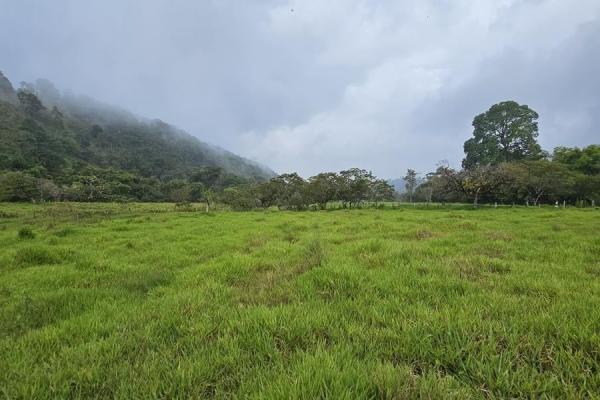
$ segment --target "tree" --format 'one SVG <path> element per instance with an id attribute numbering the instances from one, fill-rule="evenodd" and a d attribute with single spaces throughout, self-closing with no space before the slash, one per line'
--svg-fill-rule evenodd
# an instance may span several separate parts
<path id="1" fill-rule="evenodd" d="M 587 175 L 593 175 L 600 174 L 600 145 L 590 145 L 581 149 L 576 147 L 572 148 L 564 147 L 558 147 L 554 149 L 552 159 L 555 161 L 565 165 L 572 169 L 583 173 Z"/>
<path id="2" fill-rule="evenodd" d="M 283 174 L 271 179 L 274 186 L 276 197 L 276 204 L 281 208 L 303 209 L 306 208 L 308 201 L 306 194 L 306 190 L 307 182 L 296 173 L 292 173 L 288 174 Z"/>
<path id="3" fill-rule="evenodd" d="M 408 169 L 407 172 L 406 176 L 403 178 L 405 182 L 405 187 L 407 191 L 407 193 L 409 197 L 409 202 L 411 202 L 412 204 L 413 198 L 413 194 L 415 189 L 417 185 L 417 176 L 416 172 L 412 169 Z"/>
<path id="4" fill-rule="evenodd" d="M 368 198 L 370 192 L 370 188 L 373 177 L 372 173 L 363 169 L 356 168 L 352 168 L 348 170 L 341 171 L 339 175 L 341 189 L 340 192 L 340 198 L 345 203 L 350 203 L 350 206 L 357 206 L 362 202 Z"/>
<path id="5" fill-rule="evenodd" d="M 205 189 L 202 193 L 202 196 L 204 200 L 205 204 L 205 211 L 208 213 L 210 209 L 210 205 L 214 202 L 215 194 L 212 189 L 208 188 L 209 189 Z"/>
<path id="6" fill-rule="evenodd" d="M 339 183 L 340 182 L 339 177 L 336 173 L 330 172 L 322 173 L 309 178 L 307 189 L 311 202 L 315 203 L 322 209 L 326 208 L 327 203 L 338 199 L 340 190 Z"/>
<path id="7" fill-rule="evenodd" d="M 529 159 L 538 159 L 542 157 L 543 153 L 536 139 L 538 135 L 537 113 L 526 105 L 520 105 L 513 101 L 506 101 L 494 105 L 486 112 L 475 117 L 472 124 L 474 128 L 473 137 L 464 143 L 464 149 L 466 156 L 463 161 L 463 167 L 467 169 L 482 165 L 491 165 L 518 160 Z"/>
<path id="8" fill-rule="evenodd" d="M 31 91 L 23 89 L 19 89 L 17 92 L 17 96 L 22 107 L 27 114 L 33 116 L 37 115 L 41 111 L 45 109 L 45 108 L 37 96 Z"/>
<path id="9" fill-rule="evenodd" d="M 545 160 L 537 160 L 535 161 L 528 161 L 506 164 L 504 168 L 511 180 L 509 184 L 514 187 L 513 192 L 520 198 L 537 205 L 544 196 L 553 201 L 563 199 L 569 196 L 575 183 L 575 176 L 562 164 Z"/>
<path id="10" fill-rule="evenodd" d="M 481 166 L 467 170 L 457 171 L 446 166 L 440 166 L 437 171 L 438 176 L 442 183 L 442 190 L 447 193 L 452 192 L 461 192 L 473 201 L 473 206 L 478 208 L 479 200 L 485 195 L 495 195 L 498 190 L 505 184 L 506 176 L 501 168 L 494 166 Z"/>
<path id="11" fill-rule="evenodd" d="M 377 179 L 371 182 L 371 192 L 370 196 L 372 201 L 373 201 L 377 204 L 378 202 L 389 201 L 394 199 L 395 191 L 393 187 L 385 180 Z"/>
<path id="12" fill-rule="evenodd" d="M 34 201 L 38 196 L 39 192 L 36 187 L 36 179 L 27 173 L 19 172 L 7 172 L 0 175 L 0 201 Z"/>

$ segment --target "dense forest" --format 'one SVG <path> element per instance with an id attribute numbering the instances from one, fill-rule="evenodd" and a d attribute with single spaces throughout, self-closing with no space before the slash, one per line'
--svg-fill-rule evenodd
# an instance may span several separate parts
<path id="1" fill-rule="evenodd" d="M 264 181 L 275 175 L 267 168 L 226 151 L 202 142 L 188 134 L 160 120 L 143 120 L 124 110 L 84 97 L 61 93 L 48 80 L 39 80 L 32 84 L 23 82 L 17 91 L 5 76 L 0 73 L 0 201 L 36 201 L 59 200 L 90 201 L 116 201 L 121 200 L 160 201 L 199 200 L 209 191 L 219 192 L 226 187 Z"/>

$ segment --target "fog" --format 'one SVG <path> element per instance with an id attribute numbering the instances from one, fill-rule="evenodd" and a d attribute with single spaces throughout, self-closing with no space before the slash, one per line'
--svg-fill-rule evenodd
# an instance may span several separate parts
<path id="1" fill-rule="evenodd" d="M 457 1 L 333 0 L 263 1 L 159 1 L 0 0 L 0 69 L 14 83 L 46 78 L 62 89 L 85 94 L 143 116 L 167 121 L 206 141 L 269 166 L 277 172 L 297 171 L 306 176 L 325 170 L 339 170 L 354 166 L 369 169 L 380 177 L 401 177 L 407 168 L 428 172 L 443 158 L 458 166 L 462 157 L 462 144 L 470 135 L 472 118 L 496 102 L 511 99 L 528 105 L 540 113 L 540 143 L 547 151 L 558 145 L 580 146 L 600 142 L 600 4 L 599 0 Z"/>

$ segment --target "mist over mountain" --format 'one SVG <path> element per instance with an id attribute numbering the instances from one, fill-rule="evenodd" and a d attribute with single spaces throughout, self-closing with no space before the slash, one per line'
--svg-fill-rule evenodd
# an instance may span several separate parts
<path id="1" fill-rule="evenodd" d="M 33 83 L 22 83 L 17 91 L 9 80 L 0 72 L 0 171 L 17 171 L 34 177 L 47 179 L 58 185 L 71 187 L 82 180 L 97 179 L 113 182 L 116 175 L 121 184 L 130 186 L 131 181 L 149 180 L 148 184 L 154 187 L 153 192 L 162 193 L 168 198 L 168 191 L 163 188 L 169 182 L 176 182 L 176 186 L 182 186 L 182 182 L 202 184 L 206 188 L 216 187 L 220 188 L 247 182 L 260 182 L 274 176 L 274 172 L 264 166 L 202 141 L 178 128 L 160 120 L 139 117 L 124 109 L 100 102 L 90 97 L 61 92 L 48 80 L 40 79 Z M 121 190 L 125 197 L 145 198 L 141 195 Z"/>

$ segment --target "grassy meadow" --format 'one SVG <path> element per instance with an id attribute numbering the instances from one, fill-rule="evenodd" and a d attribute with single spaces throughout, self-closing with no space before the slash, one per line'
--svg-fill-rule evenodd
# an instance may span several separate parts
<path id="1" fill-rule="evenodd" d="M 63 398 L 343 398 L 600 398 L 600 211 L 591 209 L 518 208 L 374 209 L 307 212 L 184 212 L 169 204 L 66 204 L 42 205 L 0 204 L 0 398 L 14 399 Z"/>

